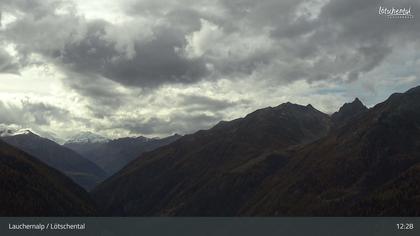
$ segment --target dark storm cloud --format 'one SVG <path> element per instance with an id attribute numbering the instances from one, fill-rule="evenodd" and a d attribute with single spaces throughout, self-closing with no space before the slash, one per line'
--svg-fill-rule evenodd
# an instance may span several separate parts
<path id="1" fill-rule="evenodd" d="M 84 38 L 80 41 L 70 44 L 66 44 L 64 50 L 58 51 L 52 56 L 61 62 L 65 67 L 78 72 L 94 76 L 102 76 L 128 86 L 149 87 L 154 87 L 166 83 L 191 83 L 201 79 L 207 72 L 203 62 L 199 60 L 188 59 L 176 52 L 176 48 L 183 48 L 185 45 L 185 39 L 181 33 L 177 30 L 169 27 L 160 27 L 153 30 L 153 39 L 144 41 L 139 40 L 133 42 L 133 56 L 128 58 L 116 49 L 116 43 L 107 39 L 107 27 L 111 27 L 106 21 L 97 21 L 87 23 L 87 32 Z"/>
<path id="2" fill-rule="evenodd" d="M 113 29 L 117 26 L 104 20 L 86 20 L 73 11 L 63 14 L 56 14 L 55 10 L 63 6 L 63 1 L 54 1 L 49 5 L 41 1 L 6 1 L 9 10 L 13 7 L 27 14 L 5 30 L 6 40 L 10 40 L 17 44 L 17 48 L 21 54 L 27 55 L 33 52 L 39 53 L 69 71 L 84 74 L 78 83 L 91 76 L 104 77 L 126 86 L 141 87 L 157 87 L 164 84 L 179 83 L 192 83 L 206 79 L 214 79 L 210 74 L 222 77 L 249 75 L 263 71 L 260 76 L 287 82 L 303 79 L 310 80 L 356 80 L 359 75 L 370 71 L 380 64 L 394 48 L 398 39 L 412 40 L 418 36 L 418 24 L 416 18 L 410 21 L 388 20 L 376 13 L 379 5 L 394 6 L 395 2 L 389 0 L 383 1 L 361 1 L 331 0 L 321 7 L 320 14 L 311 18 L 301 13 L 304 5 L 309 1 L 273 0 L 257 1 L 239 0 L 223 0 L 211 2 L 193 1 L 131 1 L 126 7 L 127 13 L 134 17 L 146 17 L 153 20 L 166 22 L 170 24 L 156 24 L 144 30 L 128 25 L 120 33 L 127 34 L 130 42 L 122 42 Z M 231 37 L 229 41 L 220 44 L 210 41 L 204 43 L 210 49 L 195 57 L 188 57 L 182 51 L 188 47 L 188 36 L 204 27 L 202 19 L 209 21 L 220 29 L 218 41 Z M 240 43 L 248 37 L 251 42 L 254 37 L 265 34 L 264 29 L 271 29 L 267 36 L 271 41 L 267 48 L 262 49 L 250 44 L 244 44 L 242 48 L 235 48 L 235 42 Z M 415 12 L 418 8 L 419 2 L 405 0 L 398 2 L 398 6 L 411 6 Z M 133 29 L 140 32 L 150 30 L 151 36 L 144 38 L 136 35 L 128 36 Z M 43 38 L 40 32 L 53 37 Z M 208 11 L 211 7 L 215 8 L 214 12 Z M 238 50 L 248 50 L 241 54 Z"/>
<path id="3" fill-rule="evenodd" d="M 320 80 L 337 79 L 349 81 L 357 79 L 359 75 L 370 71 L 380 65 L 391 52 L 407 43 L 415 42 L 419 34 L 419 23 L 417 18 L 407 20 L 389 19 L 378 14 L 378 6 L 391 7 L 411 7 L 413 12 L 420 10 L 420 2 L 412 1 L 369 1 L 358 0 L 354 1 L 336 0 L 331 0 L 321 8 L 319 17 L 312 19 L 299 18 L 284 27 L 279 27 L 272 31 L 272 37 L 290 41 L 286 43 L 289 47 L 286 51 L 291 58 L 303 59 L 307 61 L 301 60 L 292 67 L 286 68 L 282 71 L 286 71 L 285 77 L 291 80 L 302 78 L 310 80 Z"/>
<path id="4" fill-rule="evenodd" d="M 257 82 L 264 81 L 270 87 L 289 84 L 301 80 L 305 81 L 348 82 L 359 80 L 383 64 L 392 53 L 411 44 L 418 48 L 420 7 L 420 2 L 415 0 L 404 0 L 400 1 L 332 0 L 319 3 L 303 0 L 227 0 L 205 1 L 182 0 L 164 1 L 155 0 L 123 1 L 127 21 L 122 23 L 106 20 L 85 18 L 69 1 L 13 0 L 1 0 L 2 10 L 15 15 L 18 19 L 6 25 L 2 24 L 0 39 L 0 45 L 14 44 L 18 55 L 14 58 L 0 48 L 0 72 L 16 73 L 27 65 L 42 63 L 53 64 L 65 75 L 64 84 L 82 96 L 93 117 L 105 120 L 110 119 L 109 128 L 128 130 L 132 133 L 154 134 L 191 132 L 197 129 L 206 128 L 224 118 L 220 111 L 234 110 L 248 102 L 240 100 L 226 100 L 218 98 L 218 94 L 211 98 L 198 94 L 183 95 L 179 97 L 169 96 L 173 104 L 169 104 L 160 101 L 164 95 L 158 93 L 160 88 L 197 84 L 208 81 L 213 82 L 219 79 Z M 415 17 L 411 19 L 388 19 L 378 14 L 378 6 L 391 7 L 411 7 Z M 60 113 L 40 113 L 41 106 L 31 112 L 47 115 L 46 121 L 35 115 L 28 118 L 40 123 L 48 123 L 48 117 L 55 115 L 60 118 Z M 139 106 L 139 114 L 147 114 L 148 117 L 132 117 L 136 111 L 122 111 L 127 117 L 115 113 L 121 109 L 131 109 Z M 168 109 L 165 116 L 154 116 L 153 111 Z M 265 100 L 265 94 L 260 92 L 258 99 Z M 153 96 L 157 102 L 146 104 Z M 67 117 L 61 114 L 61 120 Z M 132 92 L 139 90 L 144 93 Z"/>
<path id="5" fill-rule="evenodd" d="M 127 95 L 120 91 L 118 89 L 116 85 L 119 85 L 108 80 L 93 75 L 86 77 L 86 75 L 78 73 L 70 73 L 69 71 L 68 76 L 64 81 L 67 86 L 72 88 L 80 94 L 85 99 L 89 100 L 89 104 L 93 107 L 99 108 L 104 106 L 108 107 L 112 109 L 117 109 L 126 102 Z"/>
<path id="6" fill-rule="evenodd" d="M 135 37 L 131 39 L 132 48 L 124 48 L 132 51 L 123 52 L 117 47 L 124 42 L 119 42 L 118 35 L 113 35 L 113 25 L 103 20 L 86 21 L 82 18 L 74 14 L 57 15 L 52 7 L 44 16 L 39 16 L 45 10 L 38 12 L 36 7 L 33 12 L 28 13 L 22 18 L 10 24 L 4 32 L 5 38 L 17 44 L 16 49 L 23 55 L 28 56 L 32 53 L 38 53 L 70 72 L 84 74 L 83 79 L 92 76 L 104 77 L 127 86 L 146 87 L 154 87 L 167 83 L 191 83 L 201 80 L 208 72 L 203 60 L 199 58 L 195 59 L 187 58 L 176 50 L 186 47 L 185 33 L 181 26 L 177 29 L 177 24 L 170 26 L 162 25 L 154 27 L 149 38 L 145 39 Z M 129 33 L 128 29 L 120 33 Z"/>

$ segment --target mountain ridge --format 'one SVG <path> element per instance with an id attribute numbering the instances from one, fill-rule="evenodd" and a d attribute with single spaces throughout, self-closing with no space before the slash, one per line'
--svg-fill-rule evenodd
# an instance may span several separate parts
<path id="1" fill-rule="evenodd" d="M 335 128 L 346 124 L 346 123 L 360 115 L 369 110 L 360 100 L 356 97 L 353 102 L 347 103 L 346 103 L 340 107 L 338 111 L 332 114 L 331 117 L 332 126 Z"/>
<path id="2" fill-rule="evenodd" d="M 364 115 L 333 131 L 330 135 L 296 151 L 293 156 L 295 160 L 294 167 L 300 163 L 299 172 L 289 173 L 293 166 L 286 167 L 278 174 L 278 178 L 287 177 L 287 181 L 266 180 L 266 185 L 261 188 L 258 197 L 241 211 L 246 215 L 290 215 L 309 216 L 313 215 L 348 216 L 415 216 L 420 214 L 420 208 L 405 208 L 401 205 L 418 205 L 415 195 L 420 193 L 420 188 L 415 188 L 411 191 L 404 191 L 393 183 L 406 176 L 412 175 L 407 181 L 412 183 L 420 177 L 411 170 L 419 168 L 419 157 L 420 145 L 417 141 L 420 137 L 419 127 L 420 109 L 420 87 L 402 94 L 393 94 L 384 102 L 373 107 Z M 277 212 L 273 209 L 283 209 L 283 212 Z M 392 185 L 393 189 L 386 187 Z"/>
<path id="3" fill-rule="evenodd" d="M 64 146 L 73 150 L 96 164 L 105 170 L 108 176 L 112 175 L 139 155 L 144 152 L 151 151 L 158 147 L 171 143 L 181 137 L 180 135 L 176 134 L 161 139 L 141 137 L 143 136 L 135 137 L 128 137 L 109 140 L 106 142 L 100 142 L 94 143 L 90 142 L 86 143 L 66 143 Z"/>
<path id="4" fill-rule="evenodd" d="M 31 132 L 20 134 L 11 136 L 1 137 L 2 140 L 13 146 L 25 151 L 50 166 L 57 169 L 67 175 L 83 187 L 88 190 L 92 189 L 96 185 L 103 180 L 106 176 L 105 172 L 102 169 L 92 162 L 83 157 L 72 150 L 62 146 L 49 139 L 41 137 Z"/>
<path id="5" fill-rule="evenodd" d="M 252 162 L 261 150 L 274 148 L 284 149 L 307 142 L 327 134 L 329 116 L 313 108 L 287 103 L 275 107 L 260 109 L 244 117 L 228 122 L 222 122 L 208 130 L 202 130 L 190 135 L 186 135 L 175 142 L 142 155 L 115 175 L 96 188 L 92 193 L 107 213 L 116 211 L 115 215 L 136 215 L 134 211 L 140 211 L 147 215 L 213 215 L 216 210 L 225 211 L 225 215 L 232 215 L 240 201 L 222 197 L 226 192 L 217 190 L 226 177 L 230 181 L 235 181 L 229 177 L 232 170 Z M 257 186 L 261 176 L 256 176 L 256 179 L 246 179 L 235 187 L 230 185 L 239 192 L 243 190 L 242 196 L 249 194 L 246 188 Z M 206 204 L 208 198 L 206 188 L 213 189 L 218 197 L 219 205 Z M 280 161 L 274 160 L 275 165 L 282 165 L 288 160 L 285 158 Z M 105 186 L 111 186 L 119 194 L 113 195 Z M 178 205 L 178 202 L 185 202 L 187 198 L 191 206 Z M 119 201 L 121 205 L 113 205 L 109 200 Z M 271 170 L 269 166 L 261 175 L 265 175 Z M 193 205 L 199 205 L 204 209 L 196 209 Z M 143 202 L 140 207 L 135 203 Z M 138 200 L 134 195 L 140 194 Z M 172 199 L 167 196 L 173 194 Z M 269 155 L 267 159 L 273 159 Z M 99 198 L 103 193 L 104 197 Z M 160 210 L 160 206 L 165 206 Z"/>
<path id="6" fill-rule="evenodd" d="M 399 203 L 405 206 L 418 204 L 416 197 L 420 192 L 418 187 L 407 195 L 399 195 L 402 191 L 398 184 L 404 179 L 413 185 L 420 177 L 415 170 L 419 169 L 420 137 L 420 86 L 401 94 L 393 94 L 385 101 L 368 110 L 357 98 L 342 109 L 341 113 L 353 104 L 359 112 L 349 112 L 339 125 L 332 125 L 333 118 L 310 107 L 287 103 L 274 107 L 263 108 L 230 122 L 220 122 L 213 128 L 188 135 L 171 144 L 142 155 L 113 176 L 94 189 L 93 195 L 98 204 L 104 207 L 104 213 L 109 215 L 138 216 L 337 216 L 410 216 L 420 215 L 420 209 L 405 209 L 392 206 Z M 314 126 L 322 127 L 317 138 L 311 132 Z"/>
<path id="7" fill-rule="evenodd" d="M 0 216 L 67 216 L 92 216 L 97 214 L 96 207 L 89 194 L 67 177 L 37 159 L 22 151 L 0 140 L 0 187 L 1 191 L 0 198 Z"/>

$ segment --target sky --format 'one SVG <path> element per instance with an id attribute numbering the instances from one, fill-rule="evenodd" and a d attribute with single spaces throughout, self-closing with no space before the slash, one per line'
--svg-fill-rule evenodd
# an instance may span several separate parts
<path id="1" fill-rule="evenodd" d="M 162 137 L 176 133 L 185 134 L 209 128 L 222 120 L 229 120 L 244 116 L 257 109 L 289 102 L 305 105 L 309 104 L 326 113 L 333 113 L 344 103 L 359 98 L 369 107 L 383 101 L 391 94 L 404 91 L 420 84 L 420 0 L 379 0 L 375 1 L 355 0 L 122 0 L 0 0 L 0 125 L 32 129 L 40 134 L 65 139 L 80 132 L 89 131 L 111 138 L 130 136 Z M 392 18 L 379 14 L 379 7 L 411 8 L 412 18 Z"/>

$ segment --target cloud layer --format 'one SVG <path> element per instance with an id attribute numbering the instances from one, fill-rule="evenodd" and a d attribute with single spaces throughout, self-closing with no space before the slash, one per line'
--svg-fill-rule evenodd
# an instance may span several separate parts
<path id="1" fill-rule="evenodd" d="M 420 2 L 413 0 L 392 1 L 336 0 L 265 0 L 261 1 L 233 0 L 200 1 L 184 0 L 165 1 L 157 0 L 130 0 L 106 2 L 113 5 L 112 12 L 97 8 L 96 0 L 91 2 L 97 9 L 92 9 L 82 1 L 38 0 L 1 0 L 0 45 L 7 49 L 0 49 L 0 73 L 18 75 L 29 68 L 54 67 L 66 92 L 72 95 L 72 100 L 64 103 L 69 106 L 63 107 L 43 101 L 43 105 L 25 104 L 14 112 L 8 108 L 9 113 L 18 114 L 22 112 L 32 113 L 31 125 L 47 125 L 49 120 L 60 120 L 95 131 L 113 135 L 143 134 L 152 135 L 164 135 L 176 132 L 185 133 L 208 127 L 223 119 L 235 118 L 261 106 L 273 105 L 290 100 L 297 102 L 311 102 L 327 112 L 333 111 L 341 103 L 355 95 L 366 98 L 368 104 L 384 98 L 377 94 L 375 87 L 387 91 L 380 94 L 407 88 L 419 82 L 416 68 L 418 55 L 408 53 L 419 47 L 420 25 L 417 15 L 412 19 L 390 19 L 378 14 L 378 7 L 411 7 L 413 14 L 420 12 Z M 412 78 L 404 84 L 392 87 L 385 82 L 400 68 L 405 68 L 407 74 L 398 76 Z M 396 60 L 396 52 L 403 52 L 408 60 L 415 60 L 410 67 Z M 45 112 L 49 106 L 62 109 L 63 113 L 50 111 L 36 118 L 38 112 Z M 3 117 L 0 123 L 26 123 L 21 120 Z M 51 125 L 51 129 L 59 130 L 63 127 Z M 378 78 L 384 69 L 386 78 Z"/>

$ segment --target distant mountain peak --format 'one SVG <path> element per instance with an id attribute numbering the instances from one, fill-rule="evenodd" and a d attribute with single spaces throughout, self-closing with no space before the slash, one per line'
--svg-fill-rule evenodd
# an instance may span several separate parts
<path id="1" fill-rule="evenodd" d="M 304 108 L 306 107 L 298 104 L 296 104 L 289 102 L 285 102 L 287 103 L 283 103 L 279 105 L 276 107 L 274 108 L 279 109 L 293 109 L 300 108 Z"/>
<path id="2" fill-rule="evenodd" d="M 110 176 L 122 168 L 131 161 L 139 156 L 144 152 L 147 152 L 176 141 L 181 136 L 170 136 L 162 138 L 149 138 L 142 136 L 136 136 L 132 137 L 122 137 L 110 140 L 104 143 L 65 143 L 64 146 L 73 150 L 96 164 L 105 170 Z"/>
<path id="3" fill-rule="evenodd" d="M 35 134 L 29 129 L 23 129 L 12 126 L 0 125 L 0 137 L 15 136 L 15 135 L 30 134 Z"/>
<path id="4" fill-rule="evenodd" d="M 100 135 L 87 131 L 86 132 L 82 132 L 70 138 L 66 143 L 105 143 L 109 141 L 110 140 Z"/>
<path id="5" fill-rule="evenodd" d="M 346 103 L 340 108 L 339 113 L 340 111 L 351 110 L 355 111 L 357 110 L 361 111 L 363 110 L 367 110 L 367 107 L 362 103 L 360 99 L 356 97 L 351 103 Z"/>
<path id="6" fill-rule="evenodd" d="M 280 110 L 287 113 L 302 112 L 318 113 L 322 113 L 322 114 L 324 113 L 320 111 L 310 104 L 304 105 L 297 104 L 289 102 L 288 102 L 281 104 L 273 109 Z"/>
<path id="7" fill-rule="evenodd" d="M 353 101 L 349 103 L 345 103 L 342 107 L 340 107 L 339 111 L 331 115 L 331 119 L 333 124 L 333 126 L 340 126 L 362 113 L 368 110 L 368 108 L 361 102 L 359 98 L 356 97 Z"/>
<path id="8" fill-rule="evenodd" d="M 365 106 L 357 96 L 353 101 L 354 102 L 349 103 L 351 104 L 365 107 Z"/>

